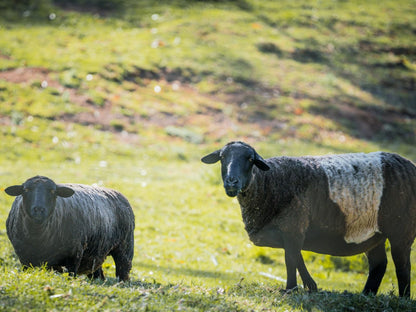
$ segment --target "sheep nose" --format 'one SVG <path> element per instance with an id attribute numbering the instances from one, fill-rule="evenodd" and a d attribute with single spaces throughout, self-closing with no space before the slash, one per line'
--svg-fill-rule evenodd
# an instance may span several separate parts
<path id="1" fill-rule="evenodd" d="M 40 206 L 34 206 L 32 209 L 32 210 L 34 213 L 38 213 L 42 212 L 43 208 Z"/>
<path id="2" fill-rule="evenodd" d="M 227 177 L 225 182 L 226 182 L 227 185 L 233 186 L 237 184 L 238 183 L 238 179 L 234 177 Z"/>

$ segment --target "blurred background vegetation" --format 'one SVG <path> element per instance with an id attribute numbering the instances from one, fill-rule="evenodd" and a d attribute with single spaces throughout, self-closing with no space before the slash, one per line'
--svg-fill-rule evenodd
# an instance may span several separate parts
<path id="1" fill-rule="evenodd" d="M 378 142 L 382 147 L 414 152 L 416 107 L 415 100 L 415 48 L 414 7 L 411 1 L 402 1 L 400 6 L 390 1 L 368 1 L 365 5 L 352 1 L 279 2 L 275 3 L 256 1 L 59 1 L 7 1 L 2 2 L 3 31 L 9 30 L 10 35 L 4 36 L 1 63 L 3 71 L 23 66 L 46 70 L 45 77 L 54 79 L 69 90 L 56 94 L 57 101 L 74 91 L 85 96 L 84 103 L 100 106 L 113 105 L 111 112 L 117 111 L 132 120 L 137 114 L 147 118 L 161 112 L 177 118 L 176 123 L 188 124 L 185 132 L 202 132 L 205 142 L 243 135 L 248 136 L 259 135 L 255 139 L 298 139 L 334 147 L 358 144 L 362 141 Z M 236 125 L 247 124 L 252 131 L 231 131 L 231 135 L 221 133 L 212 138 L 205 124 L 186 122 L 182 119 L 193 114 L 209 116 L 205 121 L 213 123 L 226 120 Z M 170 91 L 157 94 L 147 92 L 162 82 L 176 91 L 183 85 L 176 98 Z M 120 130 L 137 131 L 120 119 L 109 124 Z M 141 99 L 132 93 L 145 86 Z M 117 85 L 131 94 L 117 95 Z M 86 85 L 85 77 L 89 74 L 96 77 Z M 183 133 L 170 129 L 168 133 Z M 220 125 L 228 134 L 226 125 Z M 201 133 L 195 136 L 201 142 Z M 115 104 L 114 97 L 120 100 Z"/>
<path id="2" fill-rule="evenodd" d="M 102 185 L 119 189 L 129 198 L 136 212 L 136 251 L 133 275 L 135 281 L 147 281 L 151 287 L 158 288 L 152 279 L 165 286 L 180 283 L 228 289 L 233 285 L 250 297 L 238 302 L 240 307 L 269 307 L 276 294 L 268 290 L 267 285 L 285 285 L 272 279 L 285 278 L 282 251 L 254 247 L 249 242 L 241 221 L 238 204 L 226 197 L 222 189 L 218 166 L 203 166 L 200 157 L 231 140 L 243 140 L 253 145 L 263 156 L 320 154 L 385 150 L 399 153 L 416 161 L 416 9 L 414 1 L 369 0 L 275 1 L 246 0 L 224 1 L 148 1 L 118 0 L 29 1 L 3 0 L 0 5 L 0 188 L 19 183 L 36 174 L 48 175 L 58 182 L 74 182 Z M 341 258 L 305 253 L 307 265 L 319 286 L 325 289 L 360 291 L 364 284 L 367 265 L 364 256 Z M 31 304 L 44 308 L 30 289 L 40 287 L 34 280 L 21 295 L 18 280 L 26 278 L 23 271 L 16 276 L 7 273 L 20 267 L 13 255 L 3 224 L 0 228 L 0 261 L 5 269 L 0 289 L 19 302 L 26 296 Z M 397 292 L 394 270 L 391 262 L 381 290 L 385 294 Z M 0 195 L 0 216 L 6 220 L 12 198 Z M 90 307 L 88 296 L 79 295 L 79 308 Z M 238 288 L 242 276 L 248 285 L 256 285 L 253 289 Z M 296 309 L 307 303 L 285 302 Z M 253 296 L 255 288 L 263 298 L 269 293 L 269 300 Z M 203 299 L 196 295 L 195 302 L 200 302 L 203 311 Z M 105 269 L 112 272 L 111 260 Z"/>

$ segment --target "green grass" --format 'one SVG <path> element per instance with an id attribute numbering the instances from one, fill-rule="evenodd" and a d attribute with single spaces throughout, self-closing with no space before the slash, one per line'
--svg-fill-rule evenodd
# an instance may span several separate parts
<path id="1" fill-rule="evenodd" d="M 245 233 L 237 201 L 227 198 L 222 188 L 219 167 L 202 165 L 199 158 L 231 140 L 239 139 L 252 143 L 264 158 L 276 155 L 312 155 L 349 152 L 394 151 L 416 161 L 416 113 L 414 84 L 416 77 L 415 9 L 412 1 L 332 1 L 179 1 L 137 2 L 114 13 L 92 9 L 68 10 L 52 6 L 46 1 L 28 17 L 23 17 L 24 6 L 0 14 L 0 190 L 37 174 L 46 175 L 58 182 L 73 182 L 102 185 L 120 190 L 130 200 L 136 216 L 135 253 L 130 283 L 119 284 L 114 277 L 114 263 L 110 257 L 104 265 L 107 281 L 91 281 L 82 276 L 75 278 L 38 268 L 23 271 L 7 237 L 4 222 L 0 223 L 0 309 L 6 311 L 158 311 L 162 310 L 209 311 L 345 311 L 354 310 L 397 311 L 416 310 L 416 301 L 397 298 L 397 283 L 391 258 L 378 296 L 360 295 L 366 279 L 367 265 L 364 255 L 342 258 L 303 252 L 307 267 L 321 290 L 311 295 L 303 290 L 289 294 L 281 294 L 286 276 L 283 250 L 254 247 Z M 0 198 L 0 219 L 6 220 L 13 198 L 3 194 Z M 413 269 L 412 294 L 416 294 L 416 273 Z M 52 12 L 56 14 L 55 20 L 46 18 Z M 412 263 L 416 263 L 416 255 L 412 252 Z"/>

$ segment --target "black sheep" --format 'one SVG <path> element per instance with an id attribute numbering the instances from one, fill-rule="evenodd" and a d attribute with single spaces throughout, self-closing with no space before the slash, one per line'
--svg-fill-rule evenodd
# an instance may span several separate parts
<path id="1" fill-rule="evenodd" d="M 109 189 L 78 184 L 57 184 L 47 177 L 37 176 L 29 179 L 21 185 L 11 186 L 5 189 L 6 193 L 12 196 L 17 196 L 14 201 L 6 223 L 7 233 L 17 255 L 24 266 L 40 266 L 46 264 L 48 268 L 52 268 L 58 271 L 66 270 L 74 275 L 81 274 L 86 274 L 91 277 L 105 279 L 101 266 L 108 254 L 115 260 L 116 270 L 116 276 L 123 281 L 128 280 L 134 249 L 134 215 L 128 200 L 119 192 Z"/>
<path id="2" fill-rule="evenodd" d="M 222 148 L 202 158 L 202 162 L 210 164 L 221 160 L 222 177 L 227 195 L 232 197 L 237 196 L 241 209 L 243 220 L 250 239 L 255 245 L 279 248 L 284 248 L 287 273 L 287 290 L 297 287 L 296 270 L 299 272 L 305 287 L 312 291 L 317 290 L 317 286 L 307 270 L 301 252 L 305 250 L 337 256 L 348 256 L 366 252 L 369 264 L 369 275 L 363 293 L 376 293 L 386 270 L 387 262 L 385 247 L 386 238 L 390 242 L 392 256 L 395 264 L 400 296 L 410 296 L 410 257 L 411 247 L 416 235 L 416 166 L 410 161 L 396 154 L 380 152 L 366 154 L 358 153 L 312 157 L 276 157 L 265 160 L 250 146 L 242 142 L 231 142 Z"/>

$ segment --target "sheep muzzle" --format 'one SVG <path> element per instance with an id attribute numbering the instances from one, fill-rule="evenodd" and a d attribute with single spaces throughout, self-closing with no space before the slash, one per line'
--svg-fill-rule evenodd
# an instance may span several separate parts
<path id="1" fill-rule="evenodd" d="M 238 195 L 238 194 L 241 190 L 241 184 L 237 178 L 230 176 L 229 176 L 224 179 L 224 186 L 226 194 L 230 197 L 234 197 Z"/>

